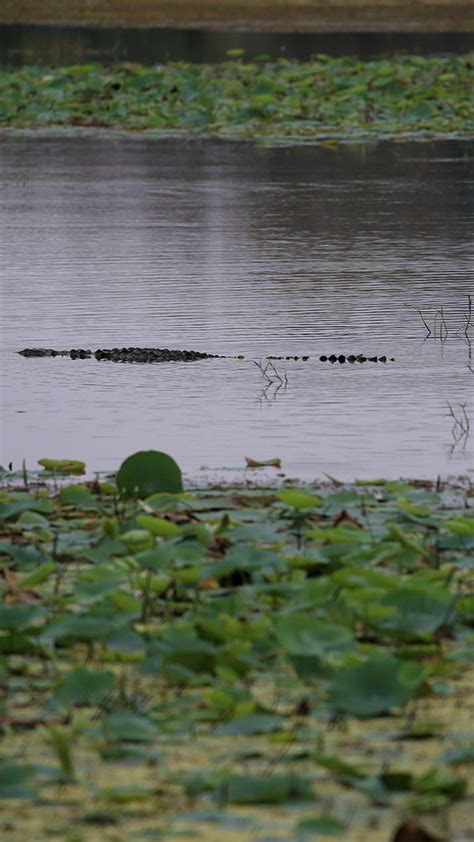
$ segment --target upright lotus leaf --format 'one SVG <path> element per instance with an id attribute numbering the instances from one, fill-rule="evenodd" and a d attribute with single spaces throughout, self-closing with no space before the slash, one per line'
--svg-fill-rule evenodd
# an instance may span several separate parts
<path id="1" fill-rule="evenodd" d="M 142 664 L 140 670 L 144 674 L 164 674 L 169 678 L 179 683 L 187 681 L 189 677 L 196 673 L 213 673 L 216 665 L 216 658 L 219 653 L 218 647 L 196 635 L 194 627 L 189 623 L 184 626 L 168 628 L 158 639 L 151 642 L 148 649 L 148 656 Z"/>
<path id="2" fill-rule="evenodd" d="M 146 717 L 125 710 L 111 713 L 102 720 L 103 729 L 107 740 L 113 742 L 152 743 L 156 740 L 156 729 L 152 721 Z"/>
<path id="3" fill-rule="evenodd" d="M 103 616 L 94 613 L 72 614 L 59 614 L 47 625 L 42 635 L 42 640 L 46 642 L 69 641 L 92 643 L 103 640 L 118 629 L 129 623 L 131 617 L 127 614 L 119 615 L 116 611 L 117 617 Z"/>
<path id="4" fill-rule="evenodd" d="M 14 603 L 15 604 L 6 604 L 0 606 L 0 627 L 2 631 L 11 630 L 16 631 L 38 625 L 39 621 L 43 619 L 47 612 L 45 607 L 36 605 L 26 605 Z"/>
<path id="5" fill-rule="evenodd" d="M 61 489 L 58 498 L 61 503 L 62 504 L 74 506 L 80 509 L 98 509 L 98 499 L 84 484 L 75 484 Z"/>
<path id="6" fill-rule="evenodd" d="M 139 553 L 136 556 L 136 560 L 141 567 L 155 572 L 160 571 L 166 571 L 172 566 L 176 553 L 175 545 L 169 544 L 162 544 L 152 549 L 149 549 Z"/>
<path id="7" fill-rule="evenodd" d="M 20 493 L 8 495 L 8 499 L 0 500 L 0 520 L 6 520 L 10 518 L 15 518 L 23 512 L 31 510 L 45 514 L 51 514 L 54 508 L 54 504 L 51 500 L 43 499 L 39 499 L 28 494 Z"/>
<path id="8" fill-rule="evenodd" d="M 355 645 L 351 631 L 345 626 L 334 624 L 319 620 L 307 614 L 295 613 L 278 618 L 275 623 L 275 630 L 282 646 L 290 655 L 313 656 L 318 657 L 343 653 L 353 650 Z"/>
<path id="9" fill-rule="evenodd" d="M 177 494 L 183 492 L 182 476 L 181 471 L 175 460 L 166 453 L 151 450 L 138 452 L 127 458 L 122 464 L 117 474 L 116 480 L 118 489 L 123 497 L 130 498 L 137 497 L 143 499 L 158 492 L 172 494 Z"/>
<path id="10" fill-rule="evenodd" d="M 369 533 L 359 528 L 338 527 L 332 528 L 314 528 L 307 531 L 306 535 L 310 540 L 328 541 L 332 544 L 350 545 L 363 545 L 371 542 L 371 537 Z"/>
<path id="11" fill-rule="evenodd" d="M 393 708 L 403 706 L 415 696 L 424 674 L 423 666 L 410 662 L 402 662 L 389 653 L 376 653 L 363 662 L 348 665 L 344 668 L 340 667 L 333 675 L 330 688 L 331 693 L 330 700 L 335 710 L 359 717 L 369 717 L 388 713 Z"/>
<path id="12" fill-rule="evenodd" d="M 219 579 L 239 571 L 244 575 L 261 577 L 272 574 L 285 568 L 285 563 L 281 556 L 271 550 L 249 543 L 241 543 L 230 548 L 222 560 L 218 560 L 215 564 L 209 566 L 202 577 L 212 576 Z"/>
<path id="13" fill-rule="evenodd" d="M 443 626 L 453 627 L 459 620 L 459 613 L 454 609 L 455 601 L 453 595 L 437 586 L 415 588 L 408 585 L 403 585 L 389 591 L 381 600 L 381 605 L 392 607 L 393 613 L 380 621 L 380 626 L 384 629 L 400 636 L 431 634 Z"/>
<path id="14" fill-rule="evenodd" d="M 457 518 L 443 521 L 443 527 L 455 535 L 462 537 L 469 537 L 474 536 L 474 517 L 459 517 Z"/>
<path id="15" fill-rule="evenodd" d="M 167 538 L 173 538 L 177 536 L 181 533 L 181 529 L 174 523 L 166 519 L 144 514 L 145 515 L 137 515 L 136 520 L 140 527 L 148 531 L 152 535 L 156 537 Z"/>
<path id="16" fill-rule="evenodd" d="M 291 614 L 280 618 L 276 621 L 275 629 L 281 645 L 299 676 L 304 679 L 310 679 L 316 676 L 322 677 L 332 674 L 331 657 L 339 657 L 343 654 L 354 650 L 355 644 L 351 631 L 344 626 L 325 622 L 306 614 Z"/>
<path id="17" fill-rule="evenodd" d="M 129 553 L 136 554 L 152 548 L 155 544 L 155 539 L 147 529 L 132 529 L 119 535 L 119 539 L 126 547 Z"/>
<path id="18" fill-rule="evenodd" d="M 114 673 L 106 670 L 93 670 L 83 667 L 78 667 L 68 674 L 57 688 L 54 695 L 59 702 L 67 706 L 72 705 L 79 706 L 86 705 L 90 706 L 101 704 L 114 688 L 116 681 Z"/>

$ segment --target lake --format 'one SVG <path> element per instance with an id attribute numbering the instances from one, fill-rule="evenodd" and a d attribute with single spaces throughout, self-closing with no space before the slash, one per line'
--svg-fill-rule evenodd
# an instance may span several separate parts
<path id="1" fill-rule="evenodd" d="M 156 448 L 172 453 L 186 472 L 200 478 L 199 468 L 243 467 L 245 456 L 263 459 L 280 456 L 285 476 L 312 479 L 328 474 L 345 480 L 378 476 L 432 477 L 459 474 L 474 468 L 474 364 L 471 345 L 464 333 L 468 294 L 474 295 L 472 230 L 474 221 L 474 143 L 466 141 L 270 148 L 243 143 L 153 141 L 140 138 L 61 137 L 0 138 L 0 214 L 2 433 L 0 464 L 33 467 L 41 457 L 85 459 L 89 470 L 114 470 L 125 456 L 139 449 Z M 26 359 L 15 353 L 23 347 L 97 348 L 119 345 L 192 349 L 247 358 L 142 365 L 65 359 Z M 309 355 L 309 361 L 276 361 L 282 381 L 268 382 L 256 364 L 269 355 Z M 395 362 L 335 364 L 319 362 L 320 354 L 388 355 Z M 428 337 L 417 308 L 431 327 L 441 307 L 447 330 Z M 462 422 L 464 406 L 472 431 L 455 424 L 448 405 Z"/>
<path id="2" fill-rule="evenodd" d="M 280 57 L 305 60 L 320 53 L 328 55 L 353 55 L 365 60 L 389 53 L 432 55 L 454 55 L 468 52 L 474 48 L 474 32 L 369 32 L 292 32 L 200 30 L 153 27 L 126 27 L 58 26 L 14 24 L 0 25 L 0 65 L 36 64 L 54 66 L 93 62 L 109 63 L 127 61 L 151 64 L 173 61 L 204 63 L 226 61 L 228 49 L 241 48 L 249 60 L 264 54 L 276 60 Z"/>

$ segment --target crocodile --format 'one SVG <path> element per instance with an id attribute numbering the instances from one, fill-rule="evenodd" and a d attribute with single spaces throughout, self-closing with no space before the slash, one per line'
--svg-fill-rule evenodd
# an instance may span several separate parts
<path id="1" fill-rule="evenodd" d="M 124 347 L 108 349 L 101 348 L 94 351 L 87 349 L 58 350 L 43 348 L 26 348 L 18 352 L 23 357 L 69 357 L 73 359 L 88 359 L 93 357 L 97 360 L 102 361 L 137 363 L 146 363 L 176 361 L 195 361 L 205 359 L 226 358 L 245 359 L 244 354 L 231 357 L 192 350 L 186 350 L 154 348 Z M 378 362 L 385 363 L 389 360 L 394 362 L 394 358 L 388 358 L 384 355 L 378 356 L 333 354 L 329 355 L 322 355 L 318 358 L 321 362 L 340 363 L 351 363 Z M 311 358 L 307 355 L 301 356 L 265 356 L 267 360 L 284 361 L 297 360 L 306 361 Z"/>
<path id="2" fill-rule="evenodd" d="M 192 361 L 211 358 L 218 358 L 220 355 L 190 350 L 180 350 L 155 348 L 124 347 L 111 349 L 101 348 L 94 351 L 82 349 L 60 350 L 37 348 L 26 348 L 18 352 L 23 357 L 48 357 L 67 356 L 73 359 L 88 359 L 94 357 L 97 361 L 105 360 L 115 362 L 143 363 L 177 361 Z"/>

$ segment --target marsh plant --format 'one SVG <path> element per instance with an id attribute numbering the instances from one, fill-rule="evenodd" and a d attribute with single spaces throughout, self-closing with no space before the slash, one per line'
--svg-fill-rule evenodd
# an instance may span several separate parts
<path id="1" fill-rule="evenodd" d="M 438 307 L 432 316 L 425 316 L 419 307 L 415 308 L 426 331 L 425 339 L 430 337 L 443 343 L 451 336 L 465 338 L 470 346 L 470 338 L 472 327 L 472 296 L 467 294 L 467 298 L 462 316 L 461 324 L 456 324 L 448 323 L 443 306 Z"/>
<path id="2" fill-rule="evenodd" d="M 447 404 L 450 418 L 452 419 L 453 423 L 451 432 L 453 440 L 451 447 L 451 451 L 454 451 L 460 444 L 463 450 L 465 449 L 467 444 L 470 433 L 470 421 L 467 410 L 467 402 L 459 403 L 455 408 L 448 400 Z"/>
<path id="3" fill-rule="evenodd" d="M 239 838 L 251 842 L 255 827 L 271 823 L 287 839 L 320 834 L 354 839 L 391 838 L 404 824 L 423 827 L 426 816 L 468 832 L 468 771 L 474 760 L 472 693 L 474 490 L 470 484 L 440 492 L 429 483 L 375 482 L 256 488 L 184 489 L 180 468 L 168 454 L 147 450 L 125 459 L 114 481 L 80 481 L 77 462 L 61 463 L 58 468 L 77 472 L 68 484 L 11 487 L 0 491 L 0 638 L 1 728 L 0 787 L 3 826 L 21 827 L 21 838 L 33 838 L 39 827 L 68 839 L 70 826 L 107 826 L 125 838 L 181 834 L 191 820 L 194 837 L 202 840 Z"/>
<path id="4" fill-rule="evenodd" d="M 158 138 L 172 135 L 249 139 L 261 138 L 269 142 L 318 140 L 333 149 L 340 138 L 360 142 L 372 138 L 465 136 L 472 133 L 473 110 L 472 101 L 473 67 L 472 56 L 391 56 L 362 61 L 356 58 L 319 55 L 312 60 L 303 62 L 282 57 L 276 61 L 252 61 L 234 53 L 228 61 L 212 65 L 175 62 L 149 67 L 128 62 L 106 66 L 93 64 L 54 68 L 36 66 L 0 69 L 0 126 L 12 129 L 63 127 L 148 131 Z"/>

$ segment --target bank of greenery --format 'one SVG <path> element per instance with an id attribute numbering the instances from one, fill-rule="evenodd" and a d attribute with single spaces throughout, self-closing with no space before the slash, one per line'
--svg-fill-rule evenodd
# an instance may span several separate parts
<path id="1" fill-rule="evenodd" d="M 399 481 L 348 486 L 214 489 L 182 492 L 179 469 L 160 471 L 147 454 L 129 463 L 114 481 L 0 490 L 1 648 L 0 671 L 1 699 L 0 816 L 3 839 L 15 842 L 26 838 L 74 840 L 195 837 L 204 840 L 305 839 L 331 836 L 355 842 L 396 839 L 466 838 L 473 812 L 468 780 L 474 757 L 472 670 L 473 623 L 474 487 L 438 489 Z M 80 473 L 81 463 L 45 466 Z"/>
<path id="2" fill-rule="evenodd" d="M 281 59 L 274 63 L 248 61 L 235 55 L 226 62 L 214 66 L 173 63 L 152 67 L 128 64 L 110 66 L 84 65 L 51 69 L 36 67 L 0 70 L 0 127 L 30 129 L 50 127 L 94 127 L 136 131 L 150 130 L 159 136 L 174 134 L 235 138 L 308 141 L 333 136 L 356 140 L 368 137 L 431 136 L 472 136 L 474 132 L 474 106 L 472 96 L 474 76 L 473 54 L 459 57 L 433 58 L 410 56 L 366 61 L 320 56 L 308 63 Z"/>

